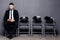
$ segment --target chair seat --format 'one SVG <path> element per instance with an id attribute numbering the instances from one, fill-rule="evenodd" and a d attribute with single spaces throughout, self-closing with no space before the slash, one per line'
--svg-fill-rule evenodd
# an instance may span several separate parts
<path id="1" fill-rule="evenodd" d="M 29 26 L 21 26 L 18 28 L 23 29 L 29 29 Z"/>

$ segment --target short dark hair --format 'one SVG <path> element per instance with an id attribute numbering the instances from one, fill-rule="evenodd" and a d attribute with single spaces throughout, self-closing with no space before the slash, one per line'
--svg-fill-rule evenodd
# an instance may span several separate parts
<path id="1" fill-rule="evenodd" d="M 9 3 L 9 5 L 14 5 L 14 3 Z"/>

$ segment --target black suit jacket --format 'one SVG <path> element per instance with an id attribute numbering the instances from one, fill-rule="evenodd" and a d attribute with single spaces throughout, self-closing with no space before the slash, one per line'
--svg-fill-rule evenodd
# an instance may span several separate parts
<path id="1" fill-rule="evenodd" d="M 19 16 L 18 11 L 14 9 L 13 13 L 16 25 L 17 24 L 18 25 Z M 6 25 L 7 23 L 7 19 L 9 19 L 9 11 L 11 10 L 6 10 L 4 17 L 4 21 L 3 24 Z"/>

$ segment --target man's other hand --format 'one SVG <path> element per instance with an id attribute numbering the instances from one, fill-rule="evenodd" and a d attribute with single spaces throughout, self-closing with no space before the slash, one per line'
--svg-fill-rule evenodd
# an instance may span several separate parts
<path id="1" fill-rule="evenodd" d="M 15 20 L 13 19 L 7 19 L 7 21 L 11 22 L 15 22 Z"/>

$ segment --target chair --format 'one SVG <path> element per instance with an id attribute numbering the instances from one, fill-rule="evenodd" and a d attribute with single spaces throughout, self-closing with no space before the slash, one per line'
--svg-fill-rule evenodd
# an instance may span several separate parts
<path id="1" fill-rule="evenodd" d="M 18 29 L 18 36 L 20 34 L 24 34 L 28 33 L 30 36 L 30 27 L 29 22 L 29 18 L 25 16 L 21 16 L 23 17 L 20 17 Z"/>
<path id="2" fill-rule="evenodd" d="M 31 25 L 31 36 L 34 34 L 40 34 L 40 32 L 43 36 L 43 28 L 42 21 L 40 16 L 35 16 L 32 18 Z"/>
<path id="3" fill-rule="evenodd" d="M 45 20 L 44 23 L 44 28 L 45 32 L 44 30 L 44 35 L 48 33 L 52 34 L 50 33 L 53 33 L 56 37 L 56 23 L 53 18 L 54 17 L 45 16 L 44 19 Z"/>

